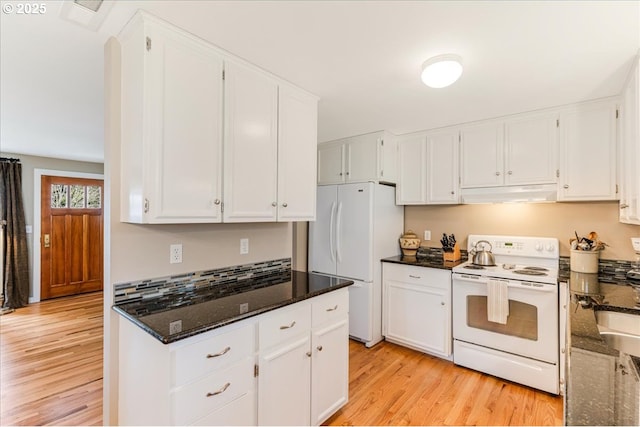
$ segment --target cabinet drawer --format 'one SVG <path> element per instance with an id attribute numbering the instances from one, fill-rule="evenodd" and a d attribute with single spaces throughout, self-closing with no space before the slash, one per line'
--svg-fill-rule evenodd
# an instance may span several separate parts
<path id="1" fill-rule="evenodd" d="M 428 268 L 388 263 L 383 263 L 383 272 L 385 280 L 390 280 L 401 281 L 405 283 L 424 284 L 429 274 L 431 269 Z"/>
<path id="2" fill-rule="evenodd" d="M 340 290 L 327 293 L 327 294 L 316 297 L 311 300 L 312 304 L 312 326 L 315 327 L 328 321 L 348 316 L 349 308 L 349 297 L 348 290 L 345 288 Z"/>
<path id="3" fill-rule="evenodd" d="M 255 325 L 251 324 L 240 328 L 194 343 L 177 348 L 171 355 L 172 369 L 172 386 L 179 386 L 208 374 L 218 369 L 224 368 L 239 360 L 250 356 L 254 353 L 255 341 Z"/>
<path id="4" fill-rule="evenodd" d="M 296 304 L 289 308 L 277 310 L 265 316 L 259 323 L 259 345 L 260 349 L 265 349 L 299 335 L 310 331 L 311 323 L 311 304 L 306 302 Z"/>
<path id="5" fill-rule="evenodd" d="M 228 369 L 215 373 L 196 382 L 179 388 L 171 394 L 172 419 L 174 425 L 187 425 L 217 409 L 252 391 L 254 387 L 254 358 L 246 358 Z"/>
<path id="6" fill-rule="evenodd" d="M 257 411 L 256 406 L 256 400 L 255 393 L 248 393 L 217 410 L 194 422 L 192 425 L 205 426 L 252 426 L 257 425 L 256 416 Z"/>

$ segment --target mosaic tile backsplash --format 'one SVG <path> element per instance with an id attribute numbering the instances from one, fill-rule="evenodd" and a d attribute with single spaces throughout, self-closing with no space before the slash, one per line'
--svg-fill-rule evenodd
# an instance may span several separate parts
<path id="1" fill-rule="evenodd" d="M 610 283 L 626 282 L 626 273 L 633 268 L 635 264 L 633 261 L 617 260 L 599 259 L 598 272 L 598 277 L 599 281 Z M 561 272 L 566 272 L 567 275 L 570 270 L 570 257 L 560 256 L 559 267 Z"/>
<path id="2" fill-rule="evenodd" d="M 275 274 L 279 271 L 291 271 L 291 257 L 281 259 L 201 271 L 172 276 L 115 284 L 114 289 L 114 305 L 122 304 L 140 300 L 160 297 L 201 287 L 216 286 L 251 278 L 258 278 Z"/>

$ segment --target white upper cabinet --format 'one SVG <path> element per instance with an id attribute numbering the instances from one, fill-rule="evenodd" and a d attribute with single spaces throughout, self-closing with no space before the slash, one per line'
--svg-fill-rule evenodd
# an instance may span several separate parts
<path id="1" fill-rule="evenodd" d="M 396 164 L 397 158 L 395 138 L 387 132 L 382 131 L 320 144 L 318 148 L 318 185 L 373 181 L 392 183 L 396 183 Z"/>
<path id="2" fill-rule="evenodd" d="M 620 179 L 620 222 L 640 225 L 640 105 L 640 57 L 637 57 L 631 72 L 623 91 L 623 95 L 621 116 L 622 122 L 620 128 L 621 133 L 620 138 L 621 143 L 619 161 L 620 169 L 619 173 Z"/>
<path id="3" fill-rule="evenodd" d="M 396 191 L 396 204 L 401 205 L 425 204 L 427 199 L 427 169 L 426 138 L 423 134 L 418 136 L 402 137 L 398 140 L 398 181 Z"/>
<path id="4" fill-rule="evenodd" d="M 458 184 L 459 174 L 458 143 L 459 133 L 457 128 L 449 128 L 406 137 L 401 137 L 398 141 L 398 179 L 396 195 L 396 203 L 400 205 L 423 204 L 449 204 L 458 203 Z"/>
<path id="5" fill-rule="evenodd" d="M 504 125 L 505 149 L 505 163 L 504 176 L 506 185 L 548 184 L 557 182 L 557 160 L 558 146 L 557 113 L 549 113 L 545 114 L 528 114 L 519 116 L 506 121 Z"/>
<path id="6" fill-rule="evenodd" d="M 459 157 L 459 146 L 458 142 L 459 136 L 459 132 L 457 128 L 452 129 L 445 129 L 428 133 L 426 137 L 427 161 L 427 204 L 453 204 L 458 203 Z"/>
<path id="7" fill-rule="evenodd" d="M 122 48 L 122 76 L 121 221 L 139 223 L 257 222 L 312 220 L 315 214 L 315 179 L 317 148 L 317 98 L 181 30 L 140 10 L 119 36 Z"/>
<path id="8" fill-rule="evenodd" d="M 225 71 L 225 121 L 224 166 L 224 222 L 275 221 L 277 209 L 278 129 L 278 86 L 276 82 L 253 69 L 228 61 Z"/>
<path id="9" fill-rule="evenodd" d="M 212 48 L 187 34 L 169 29 L 160 22 L 137 15 L 132 24 L 121 35 L 122 57 L 122 80 L 121 209 L 121 220 L 126 222 L 147 223 L 221 222 L 222 176 L 222 145 L 223 59 Z"/>
<path id="10" fill-rule="evenodd" d="M 617 200 L 616 187 L 616 100 L 607 99 L 578 105 L 574 108 L 562 110 L 560 114 L 560 163 L 558 201 Z"/>
<path id="11" fill-rule="evenodd" d="M 461 132 L 461 187 L 465 188 L 556 183 L 558 141 L 557 132 L 557 113 L 551 112 L 542 114 L 530 113 L 518 115 L 503 121 L 490 121 L 462 127 Z"/>
<path id="12" fill-rule="evenodd" d="M 278 143 L 278 197 L 277 220 L 282 221 L 309 221 L 315 219 L 316 209 L 316 191 L 317 121 L 317 99 L 294 88 L 281 84 L 279 88 Z"/>
<path id="13" fill-rule="evenodd" d="M 503 165 L 504 161 L 504 143 L 503 122 L 491 121 L 477 124 L 464 126 L 460 131 L 460 158 L 461 170 L 460 174 L 461 180 L 459 185 L 463 188 L 498 186 L 504 185 Z"/>

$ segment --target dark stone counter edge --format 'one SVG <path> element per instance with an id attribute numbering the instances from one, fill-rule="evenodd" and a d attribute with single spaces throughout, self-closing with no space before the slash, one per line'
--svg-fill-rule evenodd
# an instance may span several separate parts
<path id="1" fill-rule="evenodd" d="M 440 259 L 429 257 L 422 258 L 420 257 L 407 257 L 399 255 L 391 257 L 385 258 L 380 261 L 384 262 L 407 265 L 420 267 L 444 269 L 447 270 L 452 270 L 452 268 L 466 261 L 464 259 L 456 261 L 444 261 L 441 257 Z"/>
<path id="2" fill-rule="evenodd" d="M 249 318 L 293 304 L 330 292 L 338 290 L 352 285 L 354 282 L 343 278 L 340 283 L 331 287 L 286 300 L 271 306 L 264 307 L 208 325 L 174 334 L 168 337 L 160 334 L 117 306 L 112 306 L 113 310 L 139 327 L 164 344 L 168 344 L 209 331 L 226 326 L 239 321 Z"/>

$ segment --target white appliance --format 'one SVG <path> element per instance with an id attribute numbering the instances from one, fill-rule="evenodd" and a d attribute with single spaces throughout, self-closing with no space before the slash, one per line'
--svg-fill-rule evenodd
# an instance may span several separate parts
<path id="1" fill-rule="evenodd" d="M 453 332 L 454 342 L 454 363 L 554 394 L 559 394 L 559 305 L 558 288 L 559 246 L 558 239 L 551 238 L 484 235 L 468 235 L 468 248 L 470 252 L 479 241 L 478 249 L 492 250 L 496 262 L 496 266 L 476 266 L 469 261 L 454 267 L 452 277 Z"/>
<path id="2" fill-rule="evenodd" d="M 330 275 L 353 280 L 355 284 L 349 287 L 349 332 L 351 337 L 363 342 L 368 348 L 382 340 L 381 299 L 381 259 L 400 254 L 399 239 L 403 231 L 404 207 L 395 205 L 395 187 L 371 182 L 349 184 L 318 186 L 316 221 L 309 224 L 309 270 L 315 273 Z"/>

